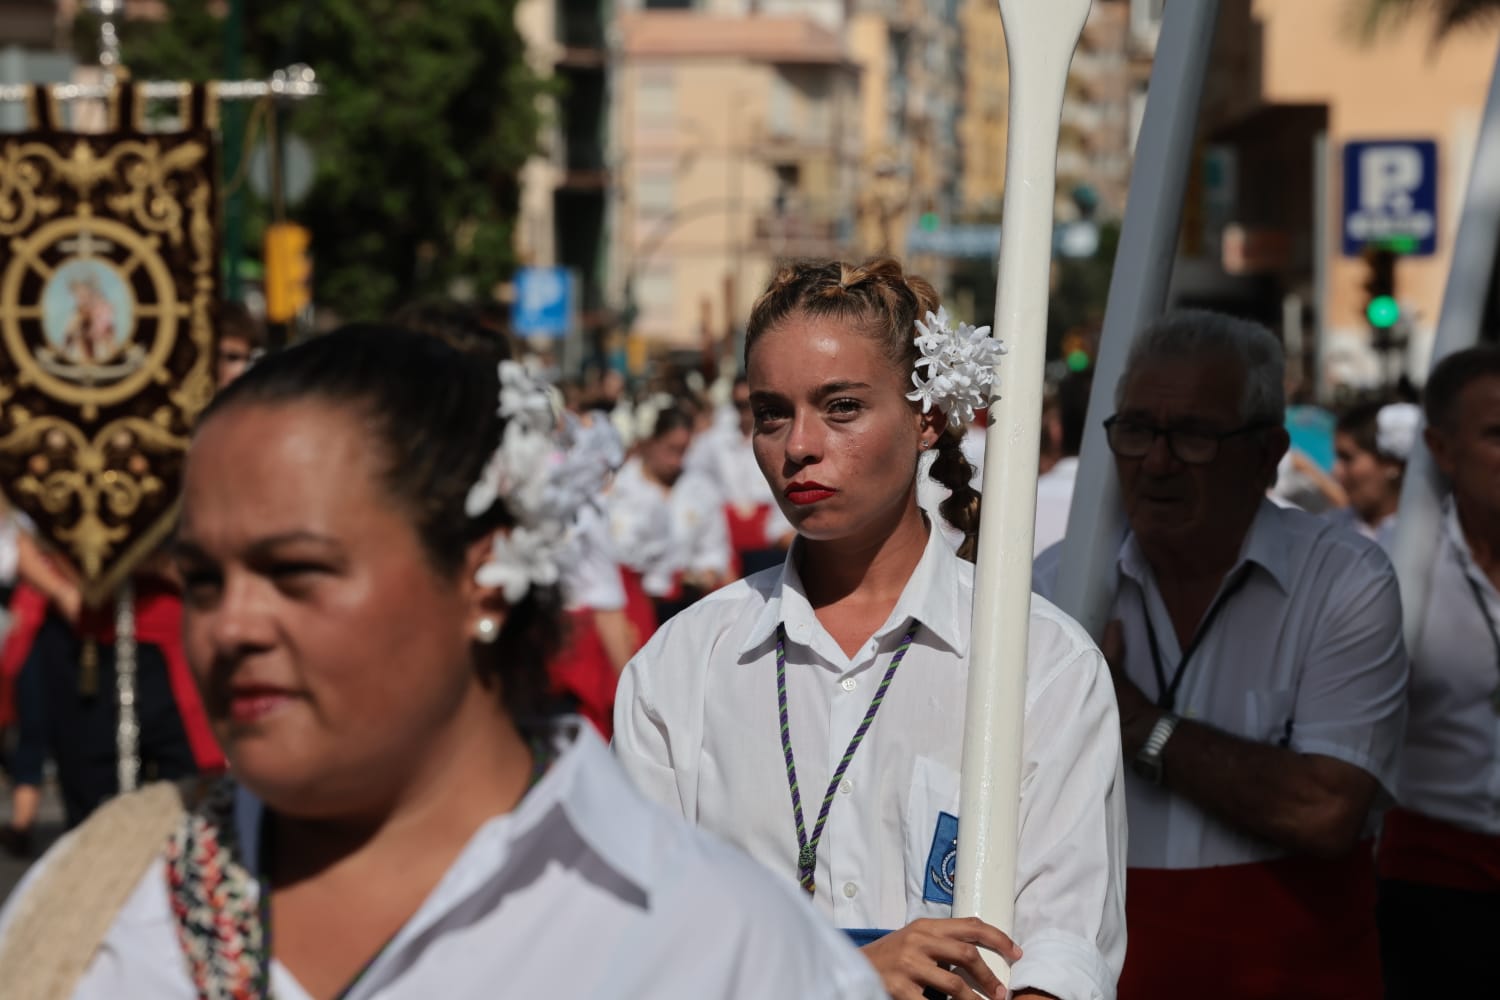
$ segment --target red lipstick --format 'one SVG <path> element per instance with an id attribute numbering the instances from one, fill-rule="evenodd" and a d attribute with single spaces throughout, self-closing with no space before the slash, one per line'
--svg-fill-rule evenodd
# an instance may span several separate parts
<path id="1" fill-rule="evenodd" d="M 792 482 L 784 489 L 784 494 L 792 503 L 802 506 L 815 504 L 831 497 L 838 491 L 814 481 Z"/>

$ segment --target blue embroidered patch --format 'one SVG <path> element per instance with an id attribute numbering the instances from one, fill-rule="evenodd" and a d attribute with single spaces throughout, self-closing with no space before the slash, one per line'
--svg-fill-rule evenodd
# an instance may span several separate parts
<path id="1" fill-rule="evenodd" d="M 953 904 L 957 856 L 958 818 L 946 812 L 940 812 L 938 818 L 928 858 L 923 897 L 924 901 Z"/>

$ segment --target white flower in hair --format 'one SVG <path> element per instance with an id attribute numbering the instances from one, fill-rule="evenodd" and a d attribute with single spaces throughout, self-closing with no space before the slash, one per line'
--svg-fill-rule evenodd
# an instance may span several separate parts
<path id="1" fill-rule="evenodd" d="M 1419 407 L 1410 403 L 1397 403 L 1384 406 L 1378 412 L 1376 418 L 1376 448 L 1380 454 L 1404 462 L 1408 460 L 1422 426 L 1422 413 Z"/>
<path id="2" fill-rule="evenodd" d="M 534 433 L 547 434 L 554 430 L 557 417 L 552 396 L 546 383 L 535 377 L 520 363 L 506 360 L 499 363 L 498 370 L 500 385 L 499 415 L 511 425 L 517 424 Z"/>
<path id="3" fill-rule="evenodd" d="M 497 532 L 493 539 L 491 557 L 476 571 L 475 580 L 482 586 L 499 588 L 507 603 L 514 605 L 523 599 L 533 586 L 554 586 L 560 578 L 559 557 L 567 543 L 566 532 L 560 524 L 548 524 L 535 528 L 518 525 L 507 533 Z"/>
<path id="4" fill-rule="evenodd" d="M 918 371 L 911 375 L 915 388 L 906 398 L 923 403 L 924 414 L 936 406 L 945 413 L 951 426 L 962 428 L 974 419 L 976 410 L 989 406 L 995 382 L 995 368 L 1006 349 L 1003 343 L 990 336 L 990 326 L 978 327 L 963 322 L 953 327 L 945 309 L 940 308 L 936 314 L 928 312 L 925 323 L 919 320 L 916 325 L 920 334 L 915 341 L 922 355 L 914 367 L 926 370 L 926 379 Z"/>

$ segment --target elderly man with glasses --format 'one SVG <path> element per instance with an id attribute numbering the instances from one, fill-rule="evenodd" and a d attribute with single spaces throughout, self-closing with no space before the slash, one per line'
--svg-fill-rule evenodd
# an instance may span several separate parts
<path id="1" fill-rule="evenodd" d="M 1265 499 L 1289 440 L 1283 426 L 1283 355 L 1275 336 L 1257 324 L 1209 312 L 1182 311 L 1161 319 L 1138 337 L 1116 391 L 1116 413 L 1105 420 L 1129 527 L 1119 551 L 1114 617 L 1102 644 L 1114 675 L 1125 757 L 1134 765 L 1126 780 L 1130 832 L 1127 906 L 1129 946 L 1120 998 L 1378 997 L 1381 992 L 1370 839 L 1378 813 L 1391 799 L 1404 720 L 1408 672 L 1395 574 L 1379 547 L 1345 528 Z M 1037 559 L 1038 591 L 1050 592 L 1061 554 L 1056 546 Z"/>

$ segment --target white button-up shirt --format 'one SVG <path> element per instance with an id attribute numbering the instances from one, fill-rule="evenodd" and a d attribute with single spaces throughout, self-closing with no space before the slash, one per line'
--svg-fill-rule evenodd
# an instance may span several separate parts
<path id="1" fill-rule="evenodd" d="M 1225 584 L 1248 572 L 1248 581 L 1228 598 L 1189 662 L 1177 694 L 1175 712 L 1241 738 L 1340 759 L 1376 777 L 1388 797 L 1395 790 L 1408 675 L 1395 573 L 1383 551 L 1369 540 L 1318 517 L 1264 501 Z M 1130 867 L 1184 869 L 1257 862 L 1283 856 L 1286 852 L 1214 818 L 1191 801 L 1129 773 L 1125 779 L 1131 828 Z M 1170 681 L 1183 655 L 1152 571 L 1133 534 L 1128 534 L 1118 556 L 1119 586 L 1112 614 L 1123 623 L 1126 674 L 1148 697 L 1157 698 L 1158 688 L 1146 623 L 1148 614 L 1156 635 L 1164 674 Z M 1041 593 L 1053 592 L 1061 546 L 1055 546 L 1037 559 L 1035 584 Z"/>
<path id="2" fill-rule="evenodd" d="M 1071 507 L 1079 459 L 1075 456 L 1068 456 L 1059 459 L 1049 471 L 1038 478 L 1034 539 L 1034 552 L 1038 554 L 1064 538 Z"/>
<path id="3" fill-rule="evenodd" d="M 1500 718 L 1492 701 L 1500 684 L 1500 662 L 1473 587 L 1477 586 L 1491 620 L 1500 625 L 1500 595 L 1484 572 L 1475 564 L 1451 500 L 1446 511 L 1423 628 L 1413 656 L 1409 719 L 1398 799 L 1403 807 L 1482 834 L 1500 835 Z"/>
<path id="4" fill-rule="evenodd" d="M 853 656 L 846 656 L 811 609 L 796 569 L 796 547 L 782 569 L 759 573 L 700 600 L 666 624 L 625 670 L 616 703 L 615 751 L 643 792 L 742 847 L 785 882 L 795 886 L 799 848 L 780 737 L 775 658 L 778 627 L 784 628 L 789 729 L 809 837 L 833 774 L 906 632 L 915 637 L 863 742 L 835 792 L 817 853 L 815 904 L 842 929 L 897 929 L 920 917 L 951 917 L 974 568 L 954 555 L 939 533 L 932 532 L 920 561 L 886 623 Z M 1014 937 L 1026 954 L 1014 969 L 1012 988 L 1032 986 L 1069 1000 L 1113 997 L 1124 954 L 1123 865 L 1125 834 L 1118 722 L 1112 687 L 1102 656 L 1081 628 L 1045 601 L 1035 599 L 1029 636 Z"/>
<path id="5" fill-rule="evenodd" d="M 605 499 L 611 536 L 617 561 L 643 575 L 643 587 L 651 596 L 665 597 L 673 590 L 675 575 L 681 572 L 727 573 L 732 558 L 726 521 L 716 485 L 701 472 L 685 472 L 670 491 L 647 479 L 639 459 L 632 459 L 620 470 Z"/>
<path id="6" fill-rule="evenodd" d="M 610 536 L 609 525 L 602 510 L 593 504 L 588 504 L 581 509 L 575 522 L 568 550 L 562 563 L 562 583 L 566 606 L 569 610 L 586 609 L 601 611 L 615 611 L 625 608 L 626 597 L 619 567 L 614 558 L 614 546 Z"/>
<path id="7" fill-rule="evenodd" d="M 558 996 L 647 1000 L 802 998 L 874 1000 L 885 996 L 870 965 L 794 893 L 769 880 L 745 857 L 641 799 L 590 727 L 581 726 L 569 747 L 512 813 L 492 819 L 479 829 L 422 906 L 361 976 L 347 1000 L 408 1000 Z M 163 862 L 152 866 L 115 920 L 72 1000 L 196 1000 L 172 915 Z M 236 811 L 246 859 L 258 856 L 260 806 L 242 791 Z M 271 987 L 278 1000 L 309 1000 L 287 968 L 273 961 Z M 0 936 L 26 884 L 0 917 Z"/>

